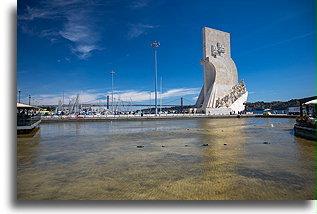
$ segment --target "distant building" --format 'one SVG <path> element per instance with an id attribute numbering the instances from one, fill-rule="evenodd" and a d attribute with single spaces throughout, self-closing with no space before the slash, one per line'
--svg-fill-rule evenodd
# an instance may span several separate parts
<path id="1" fill-rule="evenodd" d="M 300 107 L 288 107 L 286 111 L 287 114 L 290 115 L 300 115 Z"/>
<path id="2" fill-rule="evenodd" d="M 98 113 L 107 112 L 108 110 L 106 105 L 94 105 L 90 107 L 91 111 L 94 113 Z"/>

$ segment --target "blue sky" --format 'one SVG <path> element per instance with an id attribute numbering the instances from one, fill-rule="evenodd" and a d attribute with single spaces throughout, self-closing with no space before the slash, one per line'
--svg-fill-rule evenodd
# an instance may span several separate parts
<path id="1" fill-rule="evenodd" d="M 111 95 L 111 80 L 110 71 L 115 70 L 115 98 L 124 101 L 143 103 L 152 103 L 154 87 L 153 48 L 149 45 L 156 40 L 162 44 L 158 49 L 158 77 L 163 79 L 162 99 L 164 103 L 172 103 L 179 104 L 181 96 L 185 98 L 185 104 L 194 104 L 203 83 L 203 71 L 200 61 L 202 54 L 202 27 L 209 27 L 231 33 L 231 55 L 237 66 L 239 79 L 245 80 L 249 94 L 248 101 L 283 101 L 315 95 L 316 80 L 315 67 L 316 52 L 315 0 L 237 0 L 214 1 L 210 0 L 194 1 L 190 0 L 174 1 L 162 0 L 158 1 L 150 0 L 118 0 L 112 1 L 84 0 L 41 0 L 37 1 L 18 0 L 17 38 L 18 46 L 17 69 L 17 89 L 21 91 L 21 101 L 27 103 L 29 93 L 32 97 L 32 104 L 58 104 L 64 90 L 65 104 L 79 92 L 82 103 L 104 103 L 106 95 Z"/>

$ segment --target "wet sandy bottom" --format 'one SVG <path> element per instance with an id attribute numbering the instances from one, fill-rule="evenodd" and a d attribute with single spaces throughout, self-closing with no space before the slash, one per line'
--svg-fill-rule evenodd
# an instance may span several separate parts
<path id="1" fill-rule="evenodd" d="M 253 199 L 270 200 L 315 199 L 315 142 L 301 139 L 293 136 L 292 129 L 295 120 L 288 119 L 241 118 L 239 119 L 215 119 L 124 122 L 68 123 L 42 124 L 39 135 L 33 138 L 19 138 L 17 146 L 17 198 L 30 200 L 45 199 L 68 200 L 249 200 Z"/>

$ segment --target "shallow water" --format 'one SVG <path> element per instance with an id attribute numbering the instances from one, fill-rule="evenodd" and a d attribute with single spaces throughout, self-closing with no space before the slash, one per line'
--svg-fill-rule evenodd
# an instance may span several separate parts
<path id="1" fill-rule="evenodd" d="M 32 138 L 17 138 L 17 198 L 34 200 L 43 199 L 70 200 L 248 200 L 254 199 L 267 200 L 316 199 L 315 190 L 316 166 L 315 157 L 316 151 L 315 142 L 295 137 L 292 129 L 295 121 L 291 119 L 269 118 L 232 118 L 224 119 L 171 120 L 151 121 L 105 122 L 94 122 L 42 123 L 38 135 Z M 145 146 L 140 149 L 136 146 Z"/>

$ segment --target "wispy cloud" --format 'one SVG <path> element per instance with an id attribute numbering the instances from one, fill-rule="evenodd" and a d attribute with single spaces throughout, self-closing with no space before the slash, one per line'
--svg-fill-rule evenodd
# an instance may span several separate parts
<path id="1" fill-rule="evenodd" d="M 81 3 L 85 3 L 85 1 L 79 0 L 52 0 L 54 1 L 49 1 L 48 5 L 49 4 L 53 6 L 63 7 L 67 6 Z"/>
<path id="2" fill-rule="evenodd" d="M 54 36 L 52 37 L 57 36 L 60 34 L 56 31 L 51 29 L 44 29 L 46 30 L 42 30 L 38 35 L 38 36 L 43 37 L 51 37 Z"/>
<path id="3" fill-rule="evenodd" d="M 127 36 L 128 39 L 133 39 L 139 37 L 139 36 L 147 34 L 148 30 L 159 27 L 154 25 L 143 24 L 139 23 L 140 24 L 131 24 Z"/>
<path id="4" fill-rule="evenodd" d="M 55 0 L 53 1 L 42 1 L 37 8 L 26 7 L 25 12 L 18 16 L 18 19 L 22 21 L 21 26 L 22 30 L 26 33 L 42 37 L 46 37 L 53 43 L 57 42 L 57 37 L 65 39 L 71 43 L 69 46 L 72 53 L 76 55 L 80 59 L 85 59 L 91 56 L 92 51 L 103 49 L 98 45 L 100 38 L 93 14 L 93 8 L 94 4 L 90 1 L 76 0 L 65 1 L 61 0 Z M 61 24 L 59 28 L 51 29 L 40 29 L 40 32 L 33 32 L 34 30 L 28 28 L 28 23 L 36 19 L 55 19 L 60 17 Z"/>
<path id="5" fill-rule="evenodd" d="M 108 95 L 111 96 L 111 91 L 106 92 L 102 92 L 94 90 L 86 90 L 88 91 L 72 92 L 68 92 L 64 94 L 65 99 L 65 103 L 68 103 L 72 98 L 76 97 L 77 92 L 80 94 L 80 103 L 104 103 L 107 101 L 106 98 Z M 114 99 L 119 100 L 123 102 L 138 102 L 149 101 L 150 99 L 154 99 L 154 92 L 147 91 L 127 90 L 121 91 L 114 91 Z M 167 91 L 162 94 L 158 93 L 158 97 L 164 99 L 174 98 L 189 95 L 198 95 L 200 88 L 180 88 L 178 89 L 172 89 Z M 36 100 L 41 100 L 41 103 L 44 104 L 57 105 L 62 98 L 62 94 L 55 95 L 49 94 L 40 94 L 35 96 Z"/>
<path id="6" fill-rule="evenodd" d="M 84 44 L 79 43 L 75 48 L 72 48 L 72 52 L 76 55 L 81 59 L 85 59 L 89 57 L 90 55 L 91 57 L 91 52 L 94 50 L 98 50 L 102 49 L 94 45 L 90 45 Z"/>
<path id="7" fill-rule="evenodd" d="M 71 60 L 67 57 L 65 57 L 65 60 L 69 63 L 71 63 Z"/>
<path id="8" fill-rule="evenodd" d="M 147 7 L 150 1 L 148 0 L 136 0 L 138 1 L 133 1 L 129 7 L 133 9 L 137 9 Z"/>
<path id="9" fill-rule="evenodd" d="M 37 18 L 42 18 L 49 19 L 47 18 L 53 19 L 59 13 L 53 10 L 49 10 L 42 8 L 32 8 L 28 6 L 27 5 L 25 13 L 19 16 L 18 19 L 21 20 L 33 20 Z"/>
<path id="10" fill-rule="evenodd" d="M 91 19 L 89 15 L 90 11 L 84 10 L 80 12 L 76 11 L 70 12 L 66 14 L 67 21 L 64 25 L 63 30 L 59 31 L 59 34 L 64 38 L 72 42 L 73 46 L 71 47 L 71 51 L 81 59 L 85 59 L 91 56 L 91 52 L 95 50 L 99 50 L 102 48 L 98 46 L 99 34 L 96 29 L 94 29 L 93 21 Z"/>

